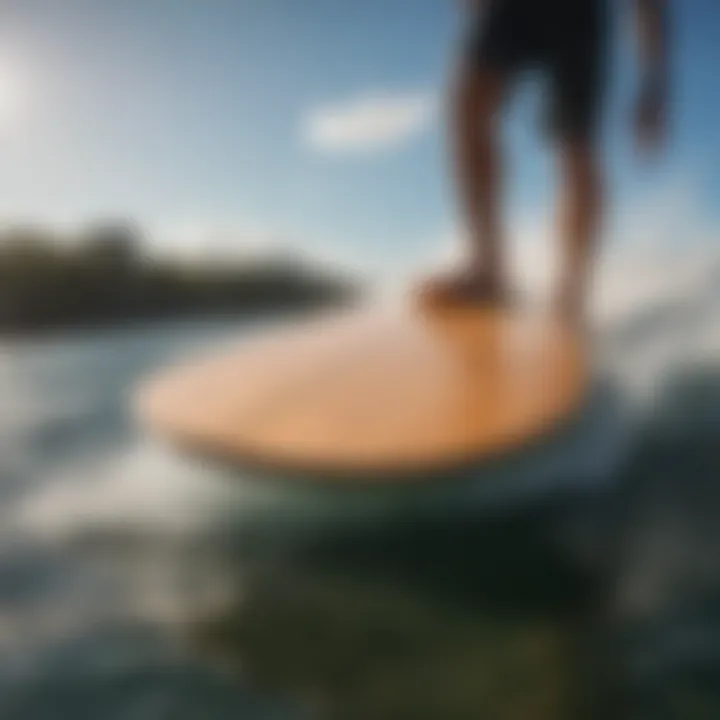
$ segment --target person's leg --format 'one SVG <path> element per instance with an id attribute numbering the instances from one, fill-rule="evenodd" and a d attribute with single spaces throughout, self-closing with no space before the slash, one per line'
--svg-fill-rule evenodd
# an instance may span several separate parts
<path id="1" fill-rule="evenodd" d="M 463 228 L 469 237 L 468 258 L 462 270 L 452 276 L 427 283 L 423 289 L 423 294 L 433 300 L 468 301 L 504 301 L 506 297 L 502 218 L 502 172 L 498 131 L 498 120 L 507 85 L 513 76 L 526 65 L 532 52 L 530 38 L 534 24 L 527 0 L 504 0 L 487 4 L 487 11 L 470 19 L 470 33 L 452 89 L 449 107 L 449 128 L 455 184 Z"/>
<path id="2" fill-rule="evenodd" d="M 591 272 L 603 211 L 603 185 L 598 151 L 590 140 L 571 140 L 559 144 L 559 159 L 561 183 L 558 224 L 563 256 L 557 299 L 558 310 L 574 322 L 585 318 Z"/>
<path id="3" fill-rule="evenodd" d="M 501 227 L 502 173 L 497 127 L 497 117 L 502 101 L 505 79 L 499 72 L 463 67 L 453 90 L 450 127 L 455 179 L 465 229 L 469 237 L 469 274 L 478 285 L 483 285 L 491 292 L 499 292 L 504 282 L 503 240 Z"/>
<path id="4" fill-rule="evenodd" d="M 505 83 L 502 73 L 486 70 L 479 70 L 463 62 L 452 86 L 450 95 L 448 128 L 454 178 L 463 228 L 468 238 L 467 257 L 459 269 L 446 277 L 434 278 L 421 286 L 421 297 L 433 304 L 473 302 L 499 302 L 503 299 L 505 280 L 501 223 L 501 162 L 497 132 L 497 116 L 501 103 Z"/>

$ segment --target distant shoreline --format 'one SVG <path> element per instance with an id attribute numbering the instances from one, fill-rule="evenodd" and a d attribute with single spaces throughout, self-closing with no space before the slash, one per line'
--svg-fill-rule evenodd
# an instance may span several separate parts
<path id="1" fill-rule="evenodd" d="M 137 229 L 113 225 L 96 228 L 75 243 L 57 243 L 46 233 L 31 229 L 18 229 L 0 238 L 0 338 L 39 337 L 66 332 L 140 326 L 182 319 L 267 317 L 351 304 L 360 294 L 360 285 L 351 279 L 319 269 L 286 253 L 241 260 L 208 260 L 148 259 Z"/>

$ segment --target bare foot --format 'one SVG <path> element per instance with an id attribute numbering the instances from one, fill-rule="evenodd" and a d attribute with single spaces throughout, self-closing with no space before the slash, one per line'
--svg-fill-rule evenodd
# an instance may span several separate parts
<path id="1" fill-rule="evenodd" d="M 481 271 L 466 270 L 442 277 L 432 278 L 421 283 L 417 293 L 422 304 L 433 307 L 487 304 L 505 304 L 508 299 L 508 294 L 504 283 L 496 275 Z"/>

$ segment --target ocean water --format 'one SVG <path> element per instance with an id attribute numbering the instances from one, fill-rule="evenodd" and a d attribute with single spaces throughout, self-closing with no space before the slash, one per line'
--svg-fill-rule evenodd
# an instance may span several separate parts
<path id="1" fill-rule="evenodd" d="M 595 340 L 600 390 L 579 433 L 567 437 L 539 474 L 540 461 L 504 470 L 503 478 L 522 479 L 510 494 L 456 496 L 452 502 L 407 503 L 414 512 L 402 512 L 402 503 L 293 493 L 177 455 L 147 437 L 134 423 L 128 400 L 139 379 L 177 358 L 252 336 L 264 323 L 201 322 L 0 343 L 0 718 L 249 718 L 463 719 L 468 718 L 720 718 L 720 288 L 715 274 L 705 265 L 677 294 L 663 288 L 639 300 L 623 299 L 624 313 L 606 311 Z"/>

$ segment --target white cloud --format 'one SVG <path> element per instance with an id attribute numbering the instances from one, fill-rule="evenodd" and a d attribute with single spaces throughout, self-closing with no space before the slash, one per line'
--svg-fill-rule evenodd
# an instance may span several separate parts
<path id="1" fill-rule="evenodd" d="M 422 133 L 431 123 L 434 115 L 435 99 L 432 93 L 424 91 L 395 94 L 387 92 L 368 93 L 336 103 L 321 106 L 310 111 L 304 119 L 302 130 L 304 141 L 317 150 L 329 153 L 365 153 L 389 149 L 401 145 Z"/>

